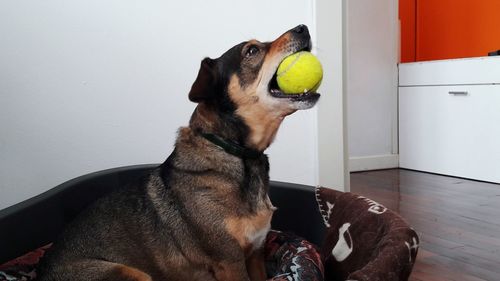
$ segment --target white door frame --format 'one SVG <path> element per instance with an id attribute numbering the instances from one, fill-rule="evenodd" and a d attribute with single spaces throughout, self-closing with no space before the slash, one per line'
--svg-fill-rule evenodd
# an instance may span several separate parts
<path id="1" fill-rule="evenodd" d="M 338 190 L 345 191 L 350 191 L 350 182 L 347 131 L 347 126 L 346 67 L 345 55 L 346 33 L 346 0 L 316 0 L 314 10 L 316 22 L 316 40 L 317 54 L 323 65 L 324 71 L 324 76 L 321 88 L 322 96 L 318 105 L 318 185 Z"/>

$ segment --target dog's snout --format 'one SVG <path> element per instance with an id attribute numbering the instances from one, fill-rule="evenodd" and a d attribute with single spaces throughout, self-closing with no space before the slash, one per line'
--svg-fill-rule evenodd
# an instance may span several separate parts
<path id="1" fill-rule="evenodd" d="M 307 26 L 303 24 L 301 24 L 295 27 L 290 30 L 289 31 L 293 37 L 302 40 L 309 40 L 310 36 L 309 31 Z"/>
<path id="2" fill-rule="evenodd" d="M 302 24 L 292 29 L 293 32 L 300 34 L 306 32 L 308 32 L 308 29 L 306 25 Z"/>

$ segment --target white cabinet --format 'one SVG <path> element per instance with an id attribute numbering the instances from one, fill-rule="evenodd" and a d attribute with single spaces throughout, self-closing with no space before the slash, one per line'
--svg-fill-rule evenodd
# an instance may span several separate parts
<path id="1" fill-rule="evenodd" d="M 460 59 L 433 61 L 412 63 L 400 64 L 399 71 L 399 86 L 411 86 L 420 85 L 424 86 L 435 85 L 458 85 L 485 84 L 500 83 L 500 57 L 482 57 L 478 58 Z"/>
<path id="2" fill-rule="evenodd" d="M 412 75 L 407 66 L 400 65 L 400 81 L 413 81 L 413 85 L 400 83 L 399 92 L 399 123 L 400 167 L 454 176 L 500 183 L 500 84 L 492 80 L 489 84 L 481 80 L 475 80 L 474 75 L 484 80 L 480 67 L 476 71 L 460 75 L 468 77 L 467 84 L 459 84 L 457 80 L 446 80 L 446 73 L 439 73 L 441 84 L 437 84 L 436 75 L 430 75 L 436 68 L 436 63 L 441 68 L 449 68 L 451 73 L 461 72 L 459 68 L 453 68 L 453 60 L 440 62 L 433 62 L 426 66 L 425 63 L 419 63 L 418 71 L 424 71 L 424 74 L 417 72 L 415 77 L 432 76 L 435 81 L 418 80 L 407 75 Z M 500 60 L 497 59 L 498 71 L 495 76 L 488 73 L 489 77 L 497 77 L 500 81 Z M 414 63 L 410 67 L 416 69 Z M 452 64 L 446 66 L 441 64 Z"/>

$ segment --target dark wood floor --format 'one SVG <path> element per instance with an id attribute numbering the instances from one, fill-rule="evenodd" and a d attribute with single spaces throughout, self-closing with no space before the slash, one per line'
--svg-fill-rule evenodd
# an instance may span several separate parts
<path id="1" fill-rule="evenodd" d="M 399 169 L 388 170 L 363 172 L 351 174 L 351 192 L 360 194 L 370 198 L 401 214 L 415 229 L 419 234 L 421 242 L 417 260 L 410 281 L 440 281 L 444 280 L 465 281 L 500 281 L 500 185 Z"/>

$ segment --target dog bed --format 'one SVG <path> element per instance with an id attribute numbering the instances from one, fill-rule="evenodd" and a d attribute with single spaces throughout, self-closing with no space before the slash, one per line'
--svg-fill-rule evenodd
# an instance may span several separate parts
<path id="1" fill-rule="evenodd" d="M 396 281 L 408 279 L 417 255 L 419 240 L 417 233 L 397 214 L 388 209 L 384 206 L 370 199 L 349 192 L 345 193 L 325 188 L 317 188 L 316 193 L 317 201 L 327 229 L 326 237 L 321 251 L 325 262 L 326 279 L 333 281 L 355 280 L 360 281 Z"/>
<path id="2" fill-rule="evenodd" d="M 274 281 L 295 280 L 304 280 L 317 281 L 323 280 L 392 281 L 403 281 L 408 279 L 418 250 L 418 236 L 401 217 L 372 200 L 350 193 L 344 193 L 328 189 L 316 189 L 309 186 L 278 182 L 271 182 L 269 193 L 273 204 L 278 208 L 273 217 L 272 228 L 279 231 L 270 232 L 265 245 L 268 274 Z M 153 169 L 157 165 L 136 165 L 101 171 L 76 178 L 60 185 L 40 195 L 0 211 L 0 264 L 4 264 L 0 269 L 0 281 L 32 280 L 36 263 L 46 249 L 41 247 L 55 240 L 66 224 L 70 221 L 84 208 L 98 198 Z M 4 263 L 33 250 L 38 249 L 26 256 L 6 264 Z"/>
<path id="3" fill-rule="evenodd" d="M 313 281 L 319 281 L 323 280 L 323 267 L 319 251 L 316 246 L 304 239 L 290 233 L 285 233 L 277 231 L 270 231 L 266 240 L 265 246 L 267 275 L 272 276 L 268 281 L 306 280 Z M 0 266 L 0 281 L 26 281 L 35 280 L 36 276 L 36 267 L 40 260 L 52 244 L 49 244 Z"/>

